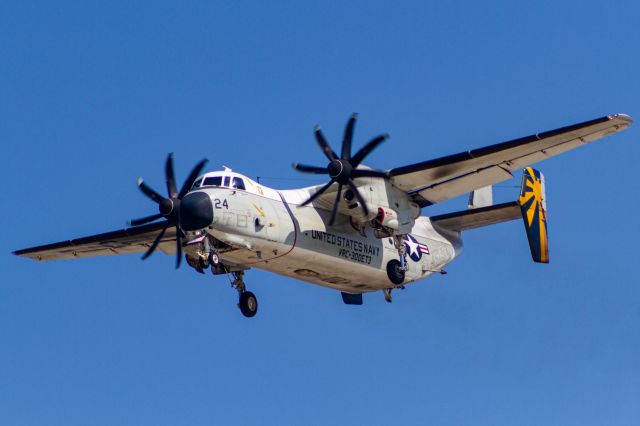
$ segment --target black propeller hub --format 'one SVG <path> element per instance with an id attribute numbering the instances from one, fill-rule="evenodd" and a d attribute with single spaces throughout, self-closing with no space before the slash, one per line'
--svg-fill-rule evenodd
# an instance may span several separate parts
<path id="1" fill-rule="evenodd" d="M 178 207 L 180 202 L 176 197 L 175 201 L 174 199 L 164 198 L 166 199 L 162 199 L 159 203 L 159 211 L 162 216 L 167 217 L 171 215 L 174 210 L 178 211 L 176 207 Z"/>
<path id="2" fill-rule="evenodd" d="M 329 176 L 338 182 L 342 184 L 346 184 L 350 177 L 353 168 L 350 163 L 346 160 L 339 160 L 337 159 L 332 161 L 328 164 L 327 169 Z"/>

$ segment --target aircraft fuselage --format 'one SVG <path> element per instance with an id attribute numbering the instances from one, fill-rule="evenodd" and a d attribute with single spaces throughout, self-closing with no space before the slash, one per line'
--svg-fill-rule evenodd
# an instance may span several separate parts
<path id="1" fill-rule="evenodd" d="M 243 190 L 220 187 L 199 189 L 210 197 L 213 208 L 213 222 L 205 229 L 208 234 L 233 248 L 220 252 L 223 263 L 257 268 L 346 292 L 361 293 L 394 287 L 387 275 L 387 263 L 393 259 L 398 259 L 398 251 L 395 247 L 392 238 L 377 238 L 370 227 L 359 228 L 353 225 L 348 217 L 343 217 L 332 226 L 328 226 L 330 212 L 310 206 L 299 206 L 297 190 L 277 191 L 262 187 L 262 195 Z M 403 285 L 425 277 L 435 272 L 439 272 L 461 252 L 462 244 L 458 234 L 435 229 L 427 217 L 418 217 L 411 233 L 405 240 L 408 267 Z"/>

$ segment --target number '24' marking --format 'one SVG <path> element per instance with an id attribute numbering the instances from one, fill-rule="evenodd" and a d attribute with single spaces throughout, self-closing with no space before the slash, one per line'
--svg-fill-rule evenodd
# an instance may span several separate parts
<path id="1" fill-rule="evenodd" d="M 223 208 L 228 209 L 228 204 L 226 199 L 222 200 L 216 198 L 215 200 L 214 198 L 214 207 L 217 209 L 221 209 Z"/>

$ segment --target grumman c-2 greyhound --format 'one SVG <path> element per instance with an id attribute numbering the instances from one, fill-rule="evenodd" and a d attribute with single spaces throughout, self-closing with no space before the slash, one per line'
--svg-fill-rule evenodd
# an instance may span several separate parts
<path id="1" fill-rule="evenodd" d="M 231 274 L 233 287 L 239 292 L 239 308 L 246 317 L 255 316 L 258 306 L 256 296 L 245 287 L 245 271 L 253 267 L 338 290 L 345 304 L 362 305 L 362 293 L 382 291 L 387 302 L 392 302 L 392 291 L 435 273 L 445 273 L 443 268 L 461 253 L 463 231 L 522 217 L 534 262 L 548 263 L 547 226 L 544 176 L 528 166 L 627 128 L 633 122 L 629 116 L 622 114 L 606 116 L 574 125 L 436 159 L 382 171 L 369 168 L 361 164 L 366 156 L 387 138 L 385 134 L 374 138 L 353 155 L 351 150 L 356 114 L 348 120 L 339 154 L 333 151 L 319 128 L 314 129 L 316 141 L 329 162 L 327 166 L 319 167 L 293 163 L 299 172 L 329 175 L 327 184 L 291 190 L 274 190 L 228 168 L 201 174 L 207 160 L 199 161 L 178 192 L 175 179 L 172 154 L 167 157 L 165 168 L 168 197 L 163 197 L 139 178 L 138 188 L 159 206 L 159 213 L 131 221 L 131 228 L 20 250 L 13 254 L 39 260 L 69 259 L 141 252 L 144 260 L 157 249 L 176 257 L 178 267 L 184 255 L 189 266 L 202 273 L 209 267 L 214 275 Z M 517 201 L 493 205 L 491 185 L 512 178 L 512 173 L 524 167 L 520 195 Z M 429 217 L 420 215 L 421 208 L 470 192 L 469 210 Z"/>

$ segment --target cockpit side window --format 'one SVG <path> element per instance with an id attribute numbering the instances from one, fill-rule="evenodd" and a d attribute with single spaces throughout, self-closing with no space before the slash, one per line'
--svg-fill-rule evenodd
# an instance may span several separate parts
<path id="1" fill-rule="evenodd" d="M 229 187 L 230 185 L 230 177 L 228 176 L 226 176 L 224 181 L 224 185 L 225 187 Z"/>
<path id="2" fill-rule="evenodd" d="M 201 186 L 221 186 L 222 184 L 222 176 L 212 176 L 210 177 L 206 177 L 203 182 Z"/>
<path id="3" fill-rule="evenodd" d="M 244 183 L 242 179 L 238 177 L 233 177 L 232 186 L 233 189 L 246 190 Z"/>
<path id="4" fill-rule="evenodd" d="M 202 182 L 203 178 L 200 178 L 195 181 L 191 189 L 195 189 L 199 188 Z"/>

